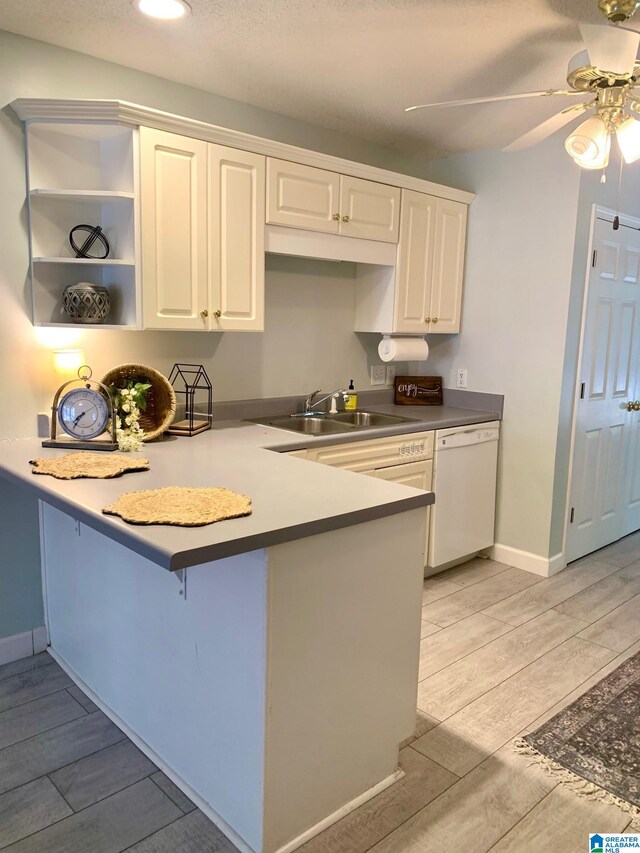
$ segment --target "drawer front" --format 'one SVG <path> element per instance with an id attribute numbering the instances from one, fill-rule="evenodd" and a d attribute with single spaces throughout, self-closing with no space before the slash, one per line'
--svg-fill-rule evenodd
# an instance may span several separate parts
<path id="1" fill-rule="evenodd" d="M 434 431 L 418 433 L 319 448 L 309 448 L 307 458 L 316 462 L 357 472 L 369 472 L 373 469 L 384 468 L 433 458 L 434 438 Z"/>

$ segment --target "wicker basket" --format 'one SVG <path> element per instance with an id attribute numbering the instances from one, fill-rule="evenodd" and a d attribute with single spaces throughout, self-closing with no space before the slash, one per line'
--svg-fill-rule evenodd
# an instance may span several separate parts
<path id="1" fill-rule="evenodd" d="M 124 387 L 129 380 L 136 382 L 147 382 L 151 384 L 146 397 L 147 409 L 140 412 L 140 424 L 144 432 L 144 441 L 150 441 L 160 436 L 170 426 L 174 419 L 176 410 L 176 398 L 173 388 L 166 377 L 159 372 L 152 368 L 141 364 L 130 363 L 120 365 L 107 372 L 100 381 L 107 386 L 114 385 L 118 388 Z"/>

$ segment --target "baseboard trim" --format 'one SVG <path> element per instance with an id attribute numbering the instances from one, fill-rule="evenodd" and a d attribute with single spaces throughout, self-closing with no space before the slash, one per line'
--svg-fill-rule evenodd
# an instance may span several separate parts
<path id="1" fill-rule="evenodd" d="M 174 783 L 224 834 L 238 849 L 242 853 L 255 853 L 254 849 L 248 845 L 210 805 L 199 795 L 141 738 L 83 681 L 66 661 L 54 648 L 50 646 L 49 653 L 69 676 L 106 716 L 110 718 L 144 754 L 162 770 Z M 399 769 L 298 836 L 276 850 L 275 853 L 292 853 L 306 842 L 405 776 L 405 772 Z"/>
<path id="2" fill-rule="evenodd" d="M 533 553 L 497 543 L 492 546 L 489 552 L 490 559 L 527 571 L 546 577 L 555 575 L 566 567 L 566 561 L 563 553 L 559 553 L 551 557 L 544 557 Z"/>
<path id="3" fill-rule="evenodd" d="M 8 663 L 31 656 L 45 650 L 48 644 L 48 638 L 45 626 L 40 626 L 30 631 L 24 632 L 0 639 L 0 665 Z"/>

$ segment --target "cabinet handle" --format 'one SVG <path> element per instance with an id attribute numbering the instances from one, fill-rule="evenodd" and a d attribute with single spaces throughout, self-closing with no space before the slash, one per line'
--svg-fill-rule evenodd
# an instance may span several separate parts
<path id="1" fill-rule="evenodd" d="M 205 309 L 200 312 L 200 316 L 204 319 L 205 319 L 208 317 L 209 313 L 207 309 Z"/>
<path id="2" fill-rule="evenodd" d="M 431 323 L 431 319 L 432 318 L 428 317 L 426 318 L 425 318 L 424 322 L 427 324 Z"/>
<path id="3" fill-rule="evenodd" d="M 432 318 L 432 320 L 434 324 L 438 322 L 438 318 L 436 317 Z"/>
<path id="4" fill-rule="evenodd" d="M 217 309 L 219 310 L 217 310 L 213 312 L 213 316 L 217 318 L 220 318 L 222 314 L 221 310 Z"/>
<path id="5" fill-rule="evenodd" d="M 339 221 L 340 219 L 340 214 L 338 213 L 334 213 L 332 217 L 333 220 L 335 221 Z"/>
<path id="6" fill-rule="evenodd" d="M 348 215 L 344 215 L 343 217 L 342 215 L 342 222 L 348 223 L 350 221 L 350 217 Z"/>

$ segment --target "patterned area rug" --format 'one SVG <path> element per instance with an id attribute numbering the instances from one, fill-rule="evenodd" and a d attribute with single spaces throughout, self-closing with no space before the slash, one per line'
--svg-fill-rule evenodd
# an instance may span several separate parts
<path id="1" fill-rule="evenodd" d="M 626 661 L 577 700 L 534 732 L 515 742 L 516 751 L 529 756 L 548 769 L 551 774 L 581 794 L 614 803 L 636 817 L 640 818 L 640 652 Z"/>

